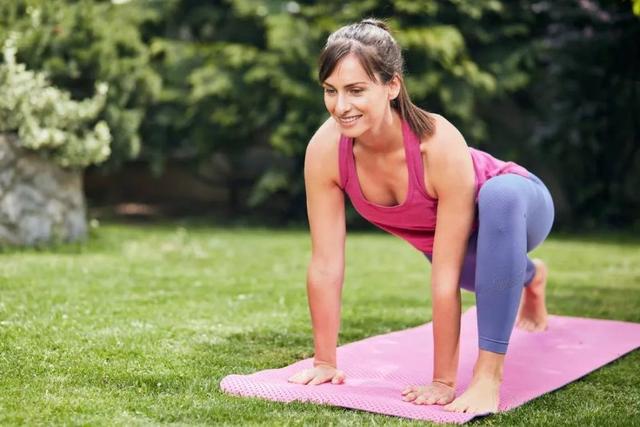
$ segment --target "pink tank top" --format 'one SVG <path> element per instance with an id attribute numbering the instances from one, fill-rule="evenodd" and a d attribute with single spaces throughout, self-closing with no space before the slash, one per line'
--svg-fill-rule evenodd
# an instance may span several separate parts
<path id="1" fill-rule="evenodd" d="M 403 138 L 408 174 L 408 189 L 405 201 L 399 205 L 383 206 L 366 200 L 362 192 L 356 171 L 353 153 L 353 139 L 341 135 L 339 143 L 339 170 L 342 189 L 348 196 L 357 212 L 368 221 L 382 229 L 405 240 L 422 252 L 432 253 L 438 200 L 427 194 L 424 183 L 424 171 L 419 139 L 404 120 L 402 126 Z M 476 200 L 480 188 L 488 179 L 501 174 L 512 173 L 528 177 L 529 173 L 526 169 L 512 162 L 501 161 L 482 151 L 469 147 L 476 178 Z"/>

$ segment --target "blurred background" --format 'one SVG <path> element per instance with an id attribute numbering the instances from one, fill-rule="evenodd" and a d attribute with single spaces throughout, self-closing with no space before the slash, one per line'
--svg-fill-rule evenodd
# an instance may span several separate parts
<path id="1" fill-rule="evenodd" d="M 499 0 L 367 0 L 363 1 L 189 0 L 13 0 L 0 2 L 0 42 L 3 47 L 0 78 L 0 241 L 36 243 L 47 236 L 64 237 L 86 233 L 85 217 L 98 219 L 122 216 L 139 219 L 201 217 L 220 223 L 257 223 L 263 225 L 304 225 L 306 218 L 302 169 L 305 147 L 315 130 L 327 117 L 317 76 L 317 57 L 329 34 L 341 26 L 371 16 L 387 20 L 405 53 L 407 86 L 415 104 L 445 116 L 463 132 L 469 145 L 479 147 L 502 159 L 517 161 L 544 179 L 555 197 L 557 212 L 556 230 L 640 229 L 640 0 L 503 1 Z M 352 227 L 364 225 L 351 210 L 348 221 Z"/>

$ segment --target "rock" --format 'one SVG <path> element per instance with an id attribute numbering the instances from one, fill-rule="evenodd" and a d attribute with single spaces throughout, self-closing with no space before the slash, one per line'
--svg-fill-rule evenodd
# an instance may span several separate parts
<path id="1" fill-rule="evenodd" d="M 39 245 L 54 241 L 72 241 L 84 238 L 87 232 L 86 209 L 82 187 L 82 172 L 77 170 L 66 170 L 36 153 L 19 147 L 15 135 L 0 134 L 0 245 Z"/>
<path id="2" fill-rule="evenodd" d="M 15 143 L 15 137 L 11 138 L 3 138 L 0 134 L 0 143 L 3 147 L 0 147 L 0 171 L 7 170 L 15 161 L 15 155 L 13 147 Z"/>

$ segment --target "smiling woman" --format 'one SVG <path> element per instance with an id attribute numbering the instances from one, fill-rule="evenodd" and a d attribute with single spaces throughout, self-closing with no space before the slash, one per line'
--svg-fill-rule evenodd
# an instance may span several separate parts
<path id="1" fill-rule="evenodd" d="M 330 36 L 320 58 L 319 79 L 324 89 L 324 103 L 331 116 L 318 130 L 308 145 L 305 162 L 305 182 L 312 243 L 312 255 L 307 274 L 307 289 L 315 345 L 314 368 L 300 372 L 288 380 L 299 384 L 343 383 L 345 376 L 337 367 L 336 350 L 344 269 L 345 217 L 344 196 L 345 192 L 357 211 L 375 225 L 404 239 L 423 253 L 432 263 L 431 278 L 434 333 L 434 376 L 431 383 L 424 386 L 407 386 L 402 399 L 418 404 L 443 404 L 448 411 L 484 413 L 497 411 L 504 359 L 514 324 L 530 332 L 546 329 L 547 315 L 545 302 L 546 268 L 542 261 L 529 259 L 526 254 L 540 244 L 550 231 L 554 216 L 553 203 L 546 187 L 536 176 L 515 163 L 501 161 L 484 152 L 468 147 L 461 133 L 442 116 L 422 110 L 411 102 L 403 81 L 403 61 L 400 48 L 384 22 L 371 18 L 339 29 Z M 479 351 L 472 382 L 462 395 L 455 397 L 460 328 L 460 288 L 475 291 L 478 309 Z"/>
<path id="2" fill-rule="evenodd" d="M 357 110 L 351 117 L 342 115 L 350 111 L 343 109 L 349 107 L 353 98 L 365 98 L 360 102 L 355 102 L 354 107 L 365 106 L 372 97 L 382 95 L 375 92 L 377 87 L 383 88 L 387 86 L 391 90 L 389 100 L 391 106 L 407 119 L 410 126 L 415 133 L 421 135 L 432 135 L 434 130 L 434 119 L 425 111 L 416 106 L 411 102 L 402 78 L 402 72 L 404 63 L 399 46 L 391 36 L 386 25 L 381 21 L 367 19 L 358 24 L 344 27 L 330 36 L 319 60 L 320 66 L 318 78 L 325 88 L 325 104 L 328 110 L 343 125 L 351 124 L 350 119 L 355 122 L 358 118 Z M 340 91 L 331 84 L 334 79 L 344 82 Z M 341 98 L 337 95 L 344 92 L 352 98 Z M 343 81 L 345 77 L 358 80 L 353 82 Z M 373 47 L 377 43 L 381 44 L 377 50 Z M 358 43 L 353 42 L 360 39 Z"/>

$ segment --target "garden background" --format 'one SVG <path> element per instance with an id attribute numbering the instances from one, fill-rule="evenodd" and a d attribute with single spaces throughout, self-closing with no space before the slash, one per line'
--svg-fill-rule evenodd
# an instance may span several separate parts
<path id="1" fill-rule="evenodd" d="M 552 313 L 640 322 L 640 0 L 516 1 L 484 0 L 304 1 L 250 0 L 197 1 L 193 0 L 17 0 L 0 2 L 0 139 L 76 175 L 86 198 L 88 227 L 73 226 L 87 236 L 76 243 L 63 243 L 54 233 L 53 244 L 27 248 L 5 245 L 0 255 L 0 424 L 197 424 L 228 423 L 320 424 L 409 423 L 391 418 L 329 408 L 276 404 L 221 395 L 217 385 L 223 375 L 281 366 L 313 354 L 303 277 L 309 252 L 302 170 L 305 145 L 326 116 L 315 60 L 329 34 L 342 25 L 370 16 L 387 19 L 406 56 L 406 84 L 415 104 L 448 117 L 462 132 L 470 145 L 524 165 L 548 183 L 556 203 L 556 224 L 550 240 L 537 251 L 550 265 L 549 304 Z M 428 264 L 401 241 L 373 230 L 349 211 L 348 262 L 341 343 L 429 321 Z M 482 421 L 536 424 L 626 422 L 640 414 L 638 351 L 606 368 L 518 410 Z M 14 167 L 0 158 L 0 189 Z M 39 230 L 43 220 L 32 220 L 27 226 Z M 0 220 L 8 222 L 12 214 L 0 211 Z M 12 227 L 0 224 L 0 238 Z M 465 295 L 464 306 L 473 304 L 473 296 Z"/>

